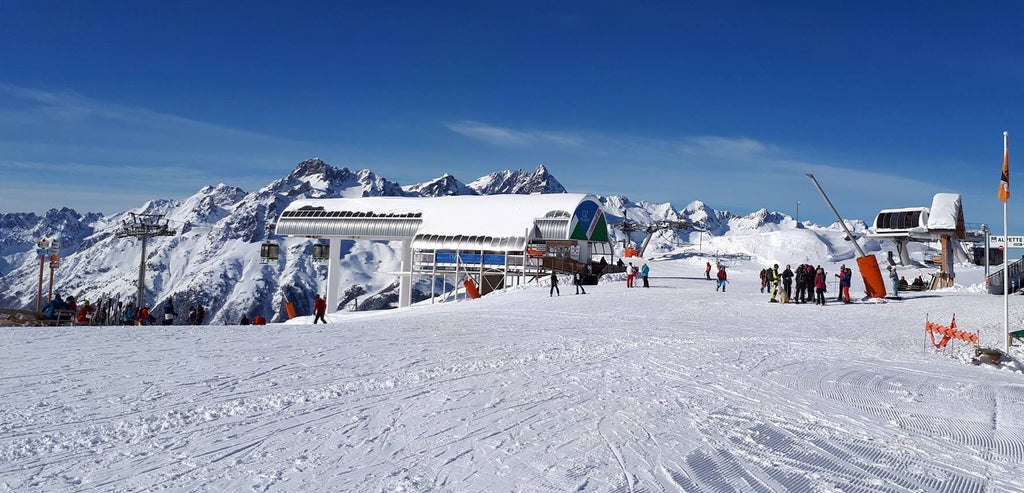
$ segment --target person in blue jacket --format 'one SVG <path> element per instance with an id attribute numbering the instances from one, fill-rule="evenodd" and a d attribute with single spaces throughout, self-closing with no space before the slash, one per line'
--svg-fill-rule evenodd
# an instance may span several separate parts
<path id="1" fill-rule="evenodd" d="M 650 271 L 649 267 L 646 263 L 641 266 L 640 273 L 643 283 L 643 287 L 649 288 L 649 284 L 648 280 L 649 272 Z"/>
<path id="2" fill-rule="evenodd" d="M 899 277 L 896 270 L 894 266 L 891 265 L 888 267 L 889 271 L 889 276 L 891 280 L 892 287 L 893 297 L 899 297 Z"/>

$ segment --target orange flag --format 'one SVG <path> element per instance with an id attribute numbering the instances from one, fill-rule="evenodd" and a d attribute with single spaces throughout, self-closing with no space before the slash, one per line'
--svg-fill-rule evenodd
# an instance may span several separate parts
<path id="1" fill-rule="evenodd" d="M 1001 179 L 999 187 L 998 195 L 1000 202 L 1006 203 L 1010 196 L 1009 188 L 1008 145 L 1004 139 L 1004 155 Z"/>

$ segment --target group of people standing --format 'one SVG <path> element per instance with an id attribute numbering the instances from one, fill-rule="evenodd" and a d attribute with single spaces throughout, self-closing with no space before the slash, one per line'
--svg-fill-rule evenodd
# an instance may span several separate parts
<path id="1" fill-rule="evenodd" d="M 826 305 L 825 291 L 827 293 L 827 273 L 820 265 L 816 267 L 809 264 L 800 264 L 794 270 L 788 263 L 780 273 L 778 264 L 774 264 L 772 268 L 767 268 L 760 271 L 761 292 L 767 291 L 771 296 L 768 302 L 774 302 L 804 304 L 810 299 L 817 305 Z M 837 301 L 845 303 L 851 303 L 849 292 L 852 279 L 852 270 L 844 265 L 840 265 L 840 272 L 834 275 L 839 279 L 839 290 Z M 796 290 L 795 295 L 793 291 L 794 283 Z"/>
<path id="2" fill-rule="evenodd" d="M 649 276 L 650 270 L 649 266 L 645 263 L 639 268 L 631 262 L 629 262 L 626 268 L 626 287 L 635 287 L 635 280 L 638 276 L 641 278 L 643 287 L 649 288 Z"/>

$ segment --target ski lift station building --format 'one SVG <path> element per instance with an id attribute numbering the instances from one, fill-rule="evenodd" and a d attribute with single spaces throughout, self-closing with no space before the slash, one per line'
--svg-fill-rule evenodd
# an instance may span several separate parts
<path id="1" fill-rule="evenodd" d="M 401 268 L 400 273 L 399 307 L 411 304 L 411 288 L 414 277 L 431 276 L 432 291 L 436 279 L 451 277 L 456 285 L 468 277 L 477 283 L 481 294 L 524 282 L 548 268 L 568 272 L 613 253 L 606 219 L 600 204 L 592 194 L 551 194 L 420 197 L 370 197 L 295 200 L 283 211 L 276 224 L 276 235 L 328 239 L 330 244 L 326 298 L 329 310 L 337 310 L 341 275 L 340 242 L 344 240 L 400 241 Z"/>

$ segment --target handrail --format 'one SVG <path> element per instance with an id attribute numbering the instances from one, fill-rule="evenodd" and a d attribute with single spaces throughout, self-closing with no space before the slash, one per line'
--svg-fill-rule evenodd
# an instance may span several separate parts
<path id="1" fill-rule="evenodd" d="M 1024 258 L 1021 258 L 1007 265 L 1009 276 L 1009 292 L 1015 292 L 1021 288 L 1022 281 L 1024 281 Z M 987 276 L 986 284 L 989 293 L 999 295 L 1004 294 L 1003 283 L 1004 274 L 1002 269 Z"/>

